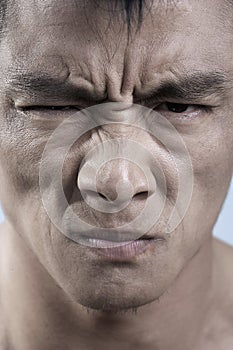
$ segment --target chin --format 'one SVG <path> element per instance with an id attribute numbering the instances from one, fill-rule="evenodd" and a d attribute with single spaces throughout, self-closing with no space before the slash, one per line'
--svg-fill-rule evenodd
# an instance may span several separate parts
<path id="1" fill-rule="evenodd" d="M 97 286 L 96 284 L 91 286 L 85 285 L 85 289 L 80 290 L 73 290 L 72 293 L 69 293 L 71 298 L 74 302 L 91 311 L 108 312 L 114 313 L 118 312 L 123 313 L 127 312 L 134 311 L 139 308 L 158 300 L 163 293 L 159 290 L 156 295 L 156 290 L 146 291 L 142 286 L 140 291 L 138 288 L 127 287 L 123 288 L 118 286 L 113 287 L 113 286 L 102 285 Z"/>
<path id="2" fill-rule="evenodd" d="M 79 300 L 79 304 L 86 308 L 87 310 L 100 312 L 111 313 L 125 313 L 135 311 L 140 307 L 141 307 L 150 303 L 154 301 L 153 299 L 151 300 L 144 299 L 140 298 L 133 298 L 127 297 L 129 298 L 123 297 L 125 298 L 117 297 L 119 298 L 114 298 L 110 296 L 105 297 L 107 296 L 102 295 L 102 296 L 97 298 L 95 297 L 91 299 L 86 297 L 82 298 Z"/>

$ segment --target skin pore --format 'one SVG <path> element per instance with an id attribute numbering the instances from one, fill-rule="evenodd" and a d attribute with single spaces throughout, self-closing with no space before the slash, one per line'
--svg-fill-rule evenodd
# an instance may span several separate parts
<path id="1" fill-rule="evenodd" d="M 98 2 L 94 1 L 36 0 L 32 2 L 17 0 L 15 4 L 0 46 L 0 176 L 1 180 L 0 197 L 7 220 L 1 227 L 0 272 L 1 337 L 3 349 L 21 350 L 75 350 L 105 349 L 192 350 L 224 350 L 232 347 L 233 301 L 232 248 L 212 238 L 212 231 L 226 195 L 233 171 L 233 85 L 233 69 L 232 54 L 233 34 L 231 8 L 226 0 L 179 1 L 165 4 L 155 2 L 145 11 L 141 29 L 128 40 L 127 26 L 122 19 L 120 9 L 110 10 L 105 0 Z M 162 164 L 167 183 L 169 198 L 158 225 L 151 230 L 151 234 L 160 233 L 164 240 L 131 262 L 122 263 L 101 259 L 90 248 L 77 244 L 61 234 L 51 222 L 43 206 L 39 188 L 39 162 L 49 137 L 62 120 L 74 113 L 75 106 L 88 107 L 104 101 L 138 103 L 156 110 L 171 122 L 182 137 L 192 160 L 194 183 L 191 203 L 181 224 L 169 236 L 165 232 L 166 220 L 176 193 L 176 172 L 167 152 L 150 134 L 134 128 L 116 125 L 104 126 L 84 136 L 74 144 L 64 164 L 63 183 L 65 192 L 72 197 L 73 209 L 85 220 L 97 226 L 112 227 L 130 219 L 141 210 L 142 201 L 137 197 L 121 216 L 117 214 L 111 216 L 94 212 L 78 197 L 76 186 L 78 169 L 81 161 L 91 147 L 110 138 L 127 136 L 142 143 Z M 100 192 L 114 197 L 115 186 L 113 176 L 121 177 L 125 174 L 135 183 L 139 179 L 143 182 L 140 173 L 136 176 L 134 166 L 119 161 L 109 163 L 105 171 L 110 176 L 99 184 Z M 188 105 L 187 110 L 178 114 L 168 107 L 167 102 Z M 55 209 L 60 210 L 55 191 Z M 90 97 L 79 96 L 81 90 Z"/>

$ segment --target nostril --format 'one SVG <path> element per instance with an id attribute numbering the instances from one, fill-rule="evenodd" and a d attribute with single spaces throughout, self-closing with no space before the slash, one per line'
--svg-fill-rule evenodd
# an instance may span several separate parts
<path id="1" fill-rule="evenodd" d="M 91 190 L 82 190 L 82 193 L 84 197 L 95 198 L 97 198 L 99 196 L 105 200 L 109 200 L 108 199 L 105 195 L 100 192 L 96 192 Z"/>
<path id="2" fill-rule="evenodd" d="M 147 199 L 148 195 L 149 197 L 149 192 L 147 191 L 143 191 L 136 193 L 133 197 L 133 199 L 143 200 Z"/>
<path id="3" fill-rule="evenodd" d="M 107 201 L 109 199 L 107 197 L 100 192 L 98 192 L 98 195 L 102 198 Z"/>

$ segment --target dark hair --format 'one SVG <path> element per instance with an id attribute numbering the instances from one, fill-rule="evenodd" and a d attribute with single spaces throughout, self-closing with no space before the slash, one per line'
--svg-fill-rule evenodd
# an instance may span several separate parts
<path id="1" fill-rule="evenodd" d="M 136 16 L 137 21 L 137 24 L 138 30 L 140 26 L 142 21 L 142 14 L 143 4 L 144 0 L 121 0 L 121 5 L 123 8 L 125 12 L 126 16 L 126 20 L 129 32 L 130 31 L 131 25 Z M 6 18 L 7 4 L 9 0 L 0 0 L 0 36 L 6 24 Z M 118 2 L 120 0 L 116 0 L 118 4 Z"/>
<path id="2" fill-rule="evenodd" d="M 125 11 L 126 17 L 126 21 L 128 26 L 129 32 L 130 30 L 132 21 L 135 19 L 135 15 L 136 13 L 137 21 L 137 26 L 139 30 L 142 20 L 142 14 L 143 4 L 144 0 L 121 0 L 123 6 Z"/>

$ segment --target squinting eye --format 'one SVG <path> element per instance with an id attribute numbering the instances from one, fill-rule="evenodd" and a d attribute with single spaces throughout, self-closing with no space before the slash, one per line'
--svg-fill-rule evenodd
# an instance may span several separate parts
<path id="1" fill-rule="evenodd" d="M 22 109 L 25 111 L 33 110 L 40 111 L 58 111 L 63 111 L 81 110 L 81 108 L 77 106 L 41 106 L 37 105 L 39 106 L 29 106 Z"/>
<path id="2" fill-rule="evenodd" d="M 41 119 L 46 119 L 51 118 L 55 119 L 66 118 L 71 116 L 83 109 L 79 106 L 72 105 L 68 106 L 56 106 L 38 105 L 34 105 L 32 106 L 27 106 L 19 108 L 22 112 L 32 117 L 32 118 Z"/>
<path id="3" fill-rule="evenodd" d="M 171 103 L 167 102 L 168 103 L 163 103 L 158 106 L 157 106 L 156 110 L 161 111 L 173 113 L 179 114 L 184 113 L 190 113 L 195 112 L 199 107 L 199 110 L 201 106 L 184 104 L 175 103 Z"/>

